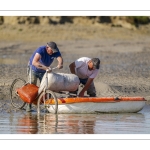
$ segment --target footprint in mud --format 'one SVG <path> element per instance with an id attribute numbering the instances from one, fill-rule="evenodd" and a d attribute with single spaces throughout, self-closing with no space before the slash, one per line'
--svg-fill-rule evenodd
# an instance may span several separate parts
<path id="1" fill-rule="evenodd" d="M 107 88 L 107 92 L 108 92 L 115 95 L 117 94 L 123 96 L 144 96 L 142 97 L 147 96 L 149 96 L 150 94 L 150 87 L 136 86 L 138 87 L 134 86 L 120 86 L 116 85 L 118 86 L 112 85 L 109 86 L 107 85 L 109 88 Z"/>

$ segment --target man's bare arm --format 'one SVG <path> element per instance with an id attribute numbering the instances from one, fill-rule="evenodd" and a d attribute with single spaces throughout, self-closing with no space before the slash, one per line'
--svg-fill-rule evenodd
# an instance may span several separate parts
<path id="1" fill-rule="evenodd" d="M 46 70 L 50 67 L 48 67 L 40 63 L 39 61 L 41 57 L 41 55 L 37 53 L 36 53 L 33 59 L 32 64 L 33 65 L 38 68 L 41 69 Z"/>
<path id="2" fill-rule="evenodd" d="M 63 59 L 60 55 L 58 58 L 57 56 L 58 63 L 57 67 L 60 69 L 64 68 L 63 67 Z"/>
<path id="3" fill-rule="evenodd" d="M 84 87 L 79 94 L 79 97 L 84 97 L 85 90 L 86 92 L 87 90 L 91 84 L 94 79 L 95 78 L 88 78 L 88 80 Z"/>

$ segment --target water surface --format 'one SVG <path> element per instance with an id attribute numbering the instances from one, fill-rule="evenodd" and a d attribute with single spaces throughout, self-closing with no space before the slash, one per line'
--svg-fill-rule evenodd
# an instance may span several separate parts
<path id="1" fill-rule="evenodd" d="M 150 105 L 146 105 L 139 113 L 126 113 L 118 114 L 120 113 L 108 114 L 99 113 L 97 114 L 56 114 L 58 115 L 47 113 L 41 113 L 40 117 L 36 114 L 36 109 L 32 112 L 27 112 L 23 110 L 10 111 L 3 106 L 3 111 L 1 108 L 0 119 L 0 134 L 150 134 Z"/>

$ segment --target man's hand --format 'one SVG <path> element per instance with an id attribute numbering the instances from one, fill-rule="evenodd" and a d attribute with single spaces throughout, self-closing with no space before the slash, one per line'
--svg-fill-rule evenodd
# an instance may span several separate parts
<path id="1" fill-rule="evenodd" d="M 94 79 L 92 78 L 88 78 L 88 79 L 85 85 L 79 94 L 79 97 L 84 97 L 84 92 L 87 91 L 87 90 L 91 84 Z"/>
<path id="2" fill-rule="evenodd" d="M 59 69 L 62 69 L 63 67 L 63 65 L 57 65 L 58 70 Z"/>
<path id="3" fill-rule="evenodd" d="M 78 96 L 79 97 L 84 97 L 84 91 L 81 91 Z"/>
<path id="4" fill-rule="evenodd" d="M 46 70 L 49 74 L 52 70 L 49 66 Z"/>

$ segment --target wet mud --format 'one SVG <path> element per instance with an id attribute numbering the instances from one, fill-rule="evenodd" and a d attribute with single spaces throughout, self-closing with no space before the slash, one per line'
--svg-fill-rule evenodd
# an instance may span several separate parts
<path id="1" fill-rule="evenodd" d="M 57 72 L 70 73 L 69 68 L 69 64 L 77 59 L 77 58 L 85 56 L 90 57 L 99 57 L 101 61 L 101 65 L 100 72 L 94 80 L 97 92 L 97 96 L 142 96 L 147 100 L 147 104 L 150 104 L 150 66 L 149 68 L 150 60 L 150 37 L 144 32 L 140 31 L 133 31 L 131 30 L 118 28 L 118 29 L 109 27 L 105 28 L 100 27 L 80 28 L 79 32 L 75 26 L 77 33 L 73 32 L 74 35 L 71 34 L 71 29 L 74 29 L 70 27 L 67 35 L 65 32 L 66 38 L 62 39 L 61 40 L 59 32 L 58 34 L 58 39 L 55 35 L 54 40 L 58 45 L 63 57 L 64 61 L 64 65 L 63 69 L 54 71 Z M 3 107 L 6 102 L 10 100 L 10 87 L 12 83 L 15 78 L 24 78 L 27 82 L 27 64 L 30 57 L 34 50 L 38 47 L 46 44 L 49 40 L 53 40 L 53 37 L 48 37 L 43 40 L 42 36 L 46 35 L 46 32 L 41 33 L 41 38 L 38 36 L 35 40 L 27 41 L 27 33 L 37 37 L 36 32 L 32 33 L 26 30 L 26 34 L 19 40 L 16 34 L 15 40 L 9 39 L 4 39 L 0 41 L 0 76 L 1 74 L 0 83 L 0 103 Z M 87 33 L 90 29 L 94 33 L 87 39 Z M 63 31 L 63 32 L 67 31 L 67 24 L 66 27 L 60 27 Z M 56 59 L 52 65 L 54 68 L 57 64 Z M 52 36 L 56 30 L 51 30 Z M 50 30 L 50 26 L 49 29 L 45 28 L 45 31 Z M 80 32 L 80 36 L 76 34 Z M 9 103 L 8 105 L 8 111 L 9 109 Z M 59 27 L 55 28 L 58 29 Z"/>

